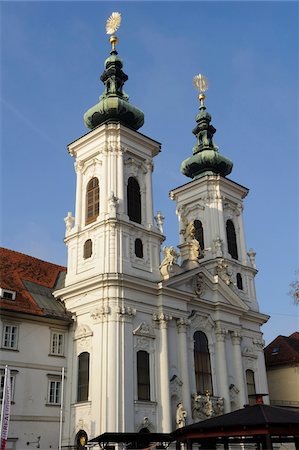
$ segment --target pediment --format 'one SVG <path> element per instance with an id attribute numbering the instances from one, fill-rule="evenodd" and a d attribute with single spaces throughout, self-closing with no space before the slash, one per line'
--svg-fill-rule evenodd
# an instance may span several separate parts
<path id="1" fill-rule="evenodd" d="M 196 299 L 196 298 L 209 301 L 215 304 L 226 304 L 237 308 L 243 311 L 247 311 L 250 309 L 243 300 L 239 296 L 234 285 L 228 286 L 218 275 L 214 276 L 204 267 L 199 267 L 192 270 L 187 271 L 171 278 L 167 280 L 163 281 L 163 287 L 173 289 L 190 297 Z"/>

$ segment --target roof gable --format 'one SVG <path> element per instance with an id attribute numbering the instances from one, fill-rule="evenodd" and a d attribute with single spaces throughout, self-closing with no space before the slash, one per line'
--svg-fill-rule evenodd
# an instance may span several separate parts
<path id="1" fill-rule="evenodd" d="M 209 271 L 203 267 L 198 267 L 175 276 L 163 281 L 163 286 L 174 289 L 193 297 L 199 297 L 210 301 L 215 304 L 221 304 L 238 308 L 240 311 L 244 312 L 249 310 L 249 308 L 246 304 L 237 294 L 234 290 L 234 287 L 229 287 L 220 277 L 211 275 Z M 201 289 L 200 284 L 204 287 Z"/>

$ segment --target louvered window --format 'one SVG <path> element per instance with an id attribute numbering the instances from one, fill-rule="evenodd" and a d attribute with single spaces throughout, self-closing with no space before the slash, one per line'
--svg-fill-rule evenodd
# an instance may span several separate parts
<path id="1" fill-rule="evenodd" d="M 84 352 L 79 355 L 78 360 L 78 374 L 77 397 L 77 401 L 79 402 L 84 401 L 88 401 L 89 385 L 89 354 L 88 352 Z"/>
<path id="2" fill-rule="evenodd" d="M 238 253 L 236 236 L 235 227 L 232 221 L 233 220 L 228 219 L 226 223 L 226 229 L 227 239 L 228 251 L 232 258 L 234 259 L 238 259 Z"/>
<path id="3" fill-rule="evenodd" d="M 210 361 L 210 356 L 208 346 L 208 341 L 206 335 L 200 331 L 196 331 L 194 334 L 194 358 L 195 370 L 196 388 L 198 394 L 204 394 L 208 390 L 211 396 L 213 393 L 212 377 Z"/>
<path id="4" fill-rule="evenodd" d="M 247 392 L 249 405 L 253 405 L 256 404 L 256 391 L 255 382 L 254 373 L 252 370 L 248 369 L 247 371 L 246 369 L 246 378 Z"/>
<path id="5" fill-rule="evenodd" d="M 237 286 L 239 290 L 243 290 L 243 282 L 242 277 L 240 273 L 237 273 L 236 277 L 237 281 Z"/>
<path id="6" fill-rule="evenodd" d="M 128 215 L 130 220 L 137 223 L 141 223 L 141 198 L 140 189 L 138 181 L 135 178 L 131 177 L 128 179 L 127 194 L 127 205 Z"/>
<path id="7" fill-rule="evenodd" d="M 84 249 L 83 256 L 84 254 L 84 259 L 87 259 L 91 257 L 92 255 L 92 241 L 93 240 L 89 239 L 85 241 L 84 245 Z"/>
<path id="8" fill-rule="evenodd" d="M 202 222 L 199 220 L 194 220 L 194 226 L 196 231 L 195 232 L 195 239 L 199 242 L 201 250 L 204 250 L 204 234 Z"/>
<path id="9" fill-rule="evenodd" d="M 141 240 L 142 239 L 137 238 L 135 241 L 135 255 L 139 258 L 143 258 L 143 244 Z"/>
<path id="10" fill-rule="evenodd" d="M 138 396 L 138 400 L 149 401 L 150 399 L 150 379 L 149 358 L 149 354 L 145 351 L 141 350 L 137 352 L 137 380 Z"/>
<path id="11" fill-rule="evenodd" d="M 97 178 L 92 178 L 89 182 L 87 186 L 86 195 L 86 225 L 95 221 L 99 214 L 99 182 Z"/>

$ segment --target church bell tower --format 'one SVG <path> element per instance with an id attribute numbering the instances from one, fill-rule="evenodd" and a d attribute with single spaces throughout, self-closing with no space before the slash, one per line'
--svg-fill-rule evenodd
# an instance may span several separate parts
<path id="1" fill-rule="evenodd" d="M 117 38 L 114 34 L 110 39 L 112 47 L 110 55 L 105 62 L 105 69 L 101 77 L 105 89 L 100 97 L 99 102 L 84 114 L 85 125 L 92 130 L 68 146 L 69 153 L 74 157 L 77 179 L 75 219 L 70 214 L 65 218 L 67 228 L 65 241 L 68 248 L 68 272 L 65 285 L 73 284 L 101 274 L 114 273 L 123 273 L 149 280 L 159 280 L 159 257 L 160 245 L 164 238 L 154 223 L 152 197 L 152 182 L 153 158 L 160 152 L 160 144 L 137 131 L 144 123 L 144 113 L 129 102 L 129 97 L 124 91 L 124 84 L 129 77 L 123 72 L 123 64 L 116 49 Z"/>

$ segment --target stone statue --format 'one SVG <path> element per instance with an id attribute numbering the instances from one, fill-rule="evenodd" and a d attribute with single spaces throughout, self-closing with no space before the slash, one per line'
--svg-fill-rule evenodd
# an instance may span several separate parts
<path id="1" fill-rule="evenodd" d="M 164 217 L 160 211 L 159 210 L 154 218 L 155 218 L 155 219 L 160 232 L 163 234 L 163 225 L 165 217 Z"/>
<path id="2" fill-rule="evenodd" d="M 228 286 L 232 284 L 233 283 L 232 278 L 232 274 L 230 270 L 229 271 L 228 266 L 222 258 L 221 260 L 219 260 L 216 268 L 216 272 L 217 274 Z"/>
<path id="3" fill-rule="evenodd" d="M 176 411 L 176 422 L 177 428 L 181 428 L 185 426 L 186 422 L 187 412 L 184 408 L 184 407 L 181 401 L 180 403 L 178 403 Z"/>
<path id="4" fill-rule="evenodd" d="M 192 418 L 198 421 L 203 420 L 220 415 L 224 413 L 224 399 L 220 397 L 214 397 L 210 395 L 209 391 L 206 391 L 205 395 L 195 394 L 192 395 Z"/>
<path id="5" fill-rule="evenodd" d="M 164 246 L 163 248 L 163 252 L 164 258 L 159 268 L 160 268 L 160 272 L 164 279 L 169 279 L 170 275 L 174 275 L 180 272 L 180 268 L 178 264 L 177 265 L 178 259 L 178 255 L 174 247 L 173 246 L 169 247 Z"/>
<path id="6" fill-rule="evenodd" d="M 64 218 L 64 221 L 66 225 L 66 233 L 70 232 L 73 227 L 75 220 L 75 218 L 73 217 L 71 212 L 68 212 L 67 217 Z"/>

